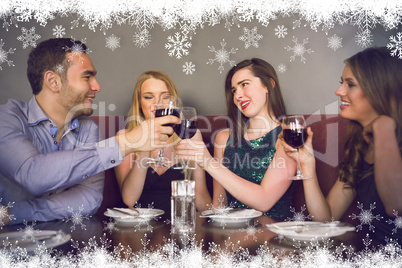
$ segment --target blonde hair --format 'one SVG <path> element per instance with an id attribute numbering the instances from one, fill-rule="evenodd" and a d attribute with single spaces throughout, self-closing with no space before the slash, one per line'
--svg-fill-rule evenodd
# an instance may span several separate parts
<path id="1" fill-rule="evenodd" d="M 152 78 L 163 81 L 165 83 L 168 90 L 171 96 L 178 97 L 178 92 L 176 87 L 173 81 L 170 76 L 165 73 L 161 71 L 155 70 L 150 70 L 143 73 L 138 79 L 135 86 L 132 99 L 132 105 L 128 115 L 129 116 L 128 120 L 127 129 L 132 130 L 136 126 L 140 124 L 144 121 L 144 115 L 142 111 L 141 104 L 141 88 L 144 82 L 149 79 Z"/>

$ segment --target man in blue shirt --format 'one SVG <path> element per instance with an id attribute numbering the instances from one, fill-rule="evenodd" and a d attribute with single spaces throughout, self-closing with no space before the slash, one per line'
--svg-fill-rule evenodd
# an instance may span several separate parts
<path id="1" fill-rule="evenodd" d="M 20 223 L 24 221 L 47 221 L 71 217 L 71 210 L 78 211 L 84 215 L 93 215 L 100 206 L 102 199 L 104 176 L 103 171 L 120 164 L 126 154 L 138 151 L 148 151 L 166 145 L 168 134 L 173 134 L 173 128 L 162 125 L 169 123 L 180 123 L 179 118 L 172 116 L 164 117 L 145 122 L 130 132 L 101 141 L 98 127 L 94 121 L 86 116 L 92 115 L 92 101 L 101 89 L 96 79 L 96 71 L 83 43 L 66 38 L 44 40 L 30 52 L 28 63 L 27 74 L 34 95 L 28 103 L 11 99 L 5 104 L 0 106 L 0 201 L 7 212 L 0 220 L 0 225 Z M 12 206 L 4 206 L 12 202 Z"/>

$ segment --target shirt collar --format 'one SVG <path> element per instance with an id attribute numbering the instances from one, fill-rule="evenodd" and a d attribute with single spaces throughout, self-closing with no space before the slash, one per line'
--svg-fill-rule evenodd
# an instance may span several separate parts
<path id="1" fill-rule="evenodd" d="M 50 120 L 43 111 L 40 107 L 36 100 L 35 96 L 33 96 L 29 102 L 28 105 L 28 126 L 34 126 L 45 120 Z"/>
<path id="2" fill-rule="evenodd" d="M 45 121 L 51 121 L 51 119 L 46 115 L 37 102 L 37 101 L 34 95 L 28 103 L 28 126 L 35 126 L 39 124 L 40 122 Z M 69 129 L 73 130 L 78 128 L 79 126 L 79 122 L 77 118 L 74 118 L 69 124 Z"/>

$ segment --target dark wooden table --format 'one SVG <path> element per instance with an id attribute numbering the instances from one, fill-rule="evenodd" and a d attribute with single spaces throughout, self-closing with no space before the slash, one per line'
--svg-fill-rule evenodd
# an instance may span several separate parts
<path id="1" fill-rule="evenodd" d="M 131 254 L 143 254 L 147 256 L 152 252 L 168 252 L 172 253 L 191 248 L 195 249 L 208 256 L 212 254 L 232 256 L 239 255 L 244 257 L 255 256 L 265 250 L 277 255 L 284 256 L 290 254 L 298 254 L 307 248 L 318 247 L 324 247 L 335 250 L 339 245 L 347 246 L 355 251 L 359 251 L 364 247 L 361 236 L 354 232 L 348 232 L 343 235 L 330 239 L 324 243 L 316 243 L 310 244 L 303 242 L 292 241 L 284 238 L 280 238 L 266 227 L 266 224 L 277 222 L 273 218 L 262 216 L 244 224 L 233 226 L 229 224 L 223 226 L 219 223 L 215 223 L 206 218 L 201 218 L 197 212 L 196 230 L 194 236 L 171 234 L 169 219 L 163 219 L 153 220 L 147 224 L 124 226 L 116 224 L 107 217 L 102 215 L 94 216 L 75 224 L 71 221 L 56 221 L 3 227 L 0 232 L 22 231 L 30 225 L 35 229 L 61 231 L 72 236 L 70 241 L 55 248 L 59 255 L 76 255 L 82 250 L 89 250 L 99 248 L 115 255 L 119 255 L 124 259 Z"/>

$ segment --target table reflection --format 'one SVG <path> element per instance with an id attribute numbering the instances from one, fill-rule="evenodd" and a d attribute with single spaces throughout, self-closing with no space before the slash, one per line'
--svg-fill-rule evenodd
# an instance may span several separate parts
<path id="1" fill-rule="evenodd" d="M 348 232 L 343 235 L 318 241 L 297 241 L 279 236 L 268 229 L 265 225 L 277 222 L 278 220 L 266 216 L 262 216 L 240 224 L 235 224 L 215 222 L 207 218 L 202 218 L 197 212 L 195 233 L 180 235 L 171 233 L 170 221 L 166 217 L 140 224 L 136 223 L 126 224 L 117 223 L 103 215 L 96 216 L 85 219 L 79 224 L 75 224 L 70 221 L 57 221 L 9 226 L 3 228 L 0 233 L 16 231 L 22 232 L 30 226 L 38 230 L 50 230 L 61 231 L 72 236 L 70 241 L 55 248 L 59 255 L 76 255 L 82 250 L 94 249 L 98 247 L 112 254 L 118 255 L 122 259 L 135 255 L 140 259 L 141 254 L 156 254 L 158 258 L 174 259 L 184 251 L 189 250 L 200 258 L 210 257 L 206 259 L 241 256 L 254 256 L 264 254 L 272 254 L 280 258 L 295 253 L 314 248 L 324 248 L 330 251 L 339 251 L 340 247 L 348 254 L 365 248 L 361 235 L 354 232 Z"/>

